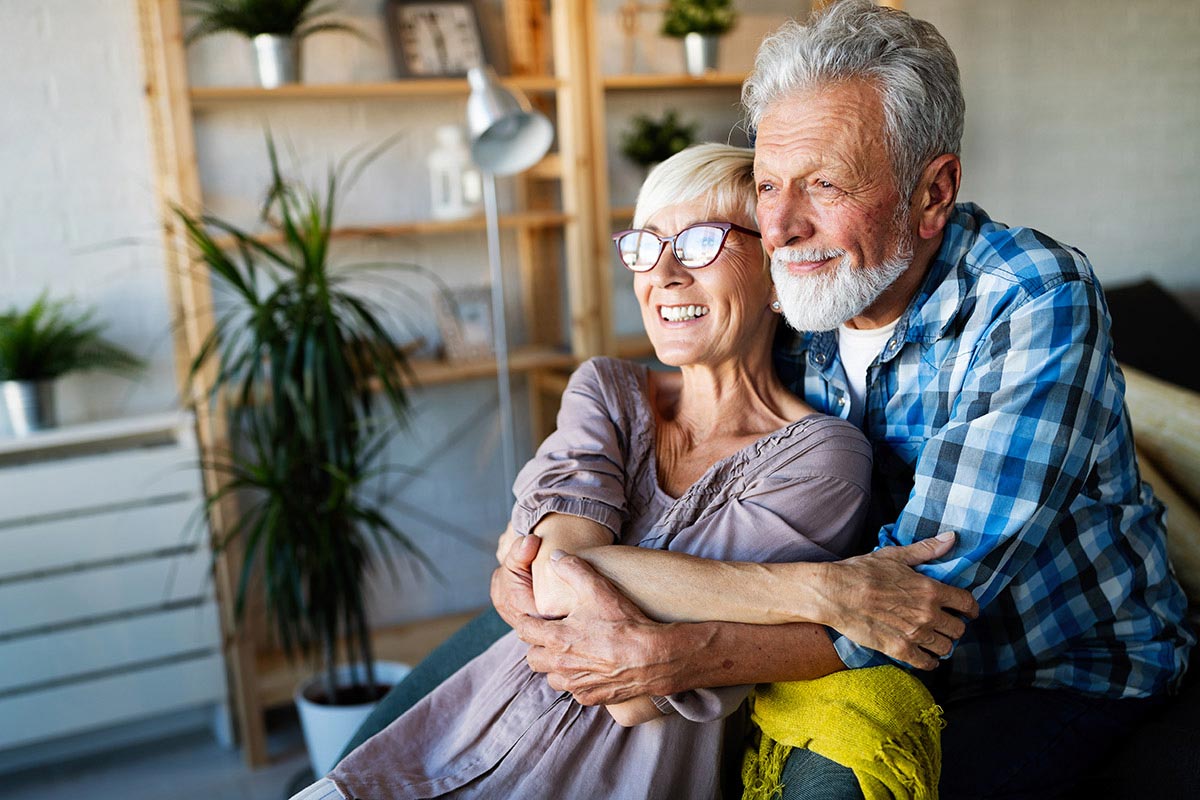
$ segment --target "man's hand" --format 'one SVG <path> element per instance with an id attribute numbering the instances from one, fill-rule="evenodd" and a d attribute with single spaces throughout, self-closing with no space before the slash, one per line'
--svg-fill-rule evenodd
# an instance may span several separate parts
<path id="1" fill-rule="evenodd" d="M 564 554 L 555 561 L 553 566 L 558 576 L 575 592 L 578 602 L 572 614 L 557 620 L 543 620 L 527 617 L 516 626 L 520 638 L 532 646 L 526 659 L 533 670 L 547 674 L 550 685 L 557 690 L 569 692 L 583 705 L 613 704 L 648 695 L 668 693 L 679 667 L 670 662 L 660 634 L 673 627 L 653 622 L 582 559 Z"/>
<path id="2" fill-rule="evenodd" d="M 506 548 L 503 536 L 499 548 L 504 551 L 500 566 L 493 572 L 490 589 L 491 600 L 498 613 L 505 622 L 519 631 L 524 618 L 538 616 L 533 594 L 532 565 L 542 540 L 534 534 L 513 539 Z"/>
<path id="3" fill-rule="evenodd" d="M 823 622 L 857 643 L 922 669 L 935 669 L 939 657 L 949 653 L 953 642 L 965 633 L 965 624 L 959 615 L 975 618 L 978 614 L 978 604 L 969 592 L 945 584 L 917 573 L 911 567 L 945 555 L 954 544 L 954 533 L 944 534 L 906 546 L 882 548 L 871 553 L 824 565 L 827 579 L 818 589 L 822 594 Z"/>

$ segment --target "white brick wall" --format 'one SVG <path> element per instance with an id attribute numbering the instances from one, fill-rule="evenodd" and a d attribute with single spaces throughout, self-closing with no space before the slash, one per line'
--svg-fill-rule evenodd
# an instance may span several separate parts
<path id="1" fill-rule="evenodd" d="M 165 287 L 155 222 L 154 186 L 148 151 L 133 3 L 125 0 L 0 0 L 0 209 L 0 307 L 26 303 L 44 290 L 99 307 L 99 318 L 110 325 L 110 338 L 151 361 L 145 376 L 135 381 L 99 374 L 67 379 L 59 392 L 60 416 L 67 422 L 163 410 L 176 404 Z"/>

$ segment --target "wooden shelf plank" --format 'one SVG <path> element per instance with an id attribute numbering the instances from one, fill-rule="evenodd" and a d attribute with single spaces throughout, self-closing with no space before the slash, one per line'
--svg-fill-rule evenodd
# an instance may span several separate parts
<path id="1" fill-rule="evenodd" d="M 747 72 L 716 72 L 700 76 L 692 76 L 684 74 L 632 74 L 603 76 L 602 82 L 604 89 L 616 91 L 627 90 L 680 89 L 694 89 L 740 87 L 747 77 Z"/>
<path id="2" fill-rule="evenodd" d="M 382 225 L 337 227 L 332 231 L 331 238 L 335 240 L 359 238 L 390 238 L 409 235 L 441 235 L 471 231 L 482 231 L 486 229 L 485 217 L 480 215 L 458 220 L 424 220 Z M 556 211 L 525 211 L 501 215 L 499 220 L 501 228 L 524 229 L 542 229 L 562 226 L 573 221 L 572 215 Z M 270 231 L 255 235 L 256 239 L 267 244 L 280 244 L 283 240 L 282 234 L 276 231 Z M 217 245 L 226 250 L 235 245 L 235 240 L 229 236 L 214 237 Z"/>
<path id="3" fill-rule="evenodd" d="M 458 361 L 440 360 L 413 360 L 411 364 L 420 386 L 425 386 L 496 375 L 495 358 L 484 358 Z M 511 349 L 509 356 L 510 371 L 518 373 L 551 368 L 574 368 L 576 361 L 571 353 L 542 346 L 525 346 Z"/>
<path id="4" fill-rule="evenodd" d="M 467 622 L 477 615 L 479 611 L 469 611 L 373 631 L 372 637 L 376 659 L 394 661 L 415 665 Z M 290 663 L 277 651 L 257 655 L 257 681 L 258 699 L 264 708 L 279 707 L 291 703 L 297 686 L 313 674 L 310 665 L 304 662 Z"/>
<path id="5" fill-rule="evenodd" d="M 294 84 L 271 89 L 252 86 L 217 86 L 191 87 L 189 94 L 193 106 L 201 107 L 244 102 L 383 99 L 417 97 L 457 96 L 466 97 L 470 91 L 466 79 L 410 79 L 396 81 L 317 84 Z M 551 76 L 523 76 L 502 78 L 501 82 L 507 87 L 530 93 L 552 92 L 562 87 L 562 82 Z"/>

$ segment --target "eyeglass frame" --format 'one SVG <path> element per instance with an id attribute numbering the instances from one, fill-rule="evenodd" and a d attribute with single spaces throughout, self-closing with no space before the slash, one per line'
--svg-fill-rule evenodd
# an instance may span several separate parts
<path id="1" fill-rule="evenodd" d="M 762 239 L 761 232 L 730 222 L 705 221 L 691 224 L 669 237 L 660 236 L 654 232 L 644 228 L 622 230 L 611 236 L 621 264 L 637 275 L 652 271 L 661 259 L 667 245 L 671 245 L 672 253 L 680 264 L 687 269 L 702 269 L 714 263 L 720 255 L 732 230 Z M 713 258 L 704 264 L 692 266 L 684 264 L 675 248 L 677 238 L 690 230 L 698 227 L 715 227 L 724 231 Z M 619 240 L 630 233 L 644 233 L 659 240 L 659 252 L 654 261 L 645 269 L 634 269 L 623 258 Z"/>

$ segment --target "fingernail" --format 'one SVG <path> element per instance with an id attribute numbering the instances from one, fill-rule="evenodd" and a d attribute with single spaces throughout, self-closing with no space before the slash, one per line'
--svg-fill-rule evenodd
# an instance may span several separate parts
<path id="1" fill-rule="evenodd" d="M 563 550 L 555 550 L 551 555 L 551 561 L 557 562 L 567 554 Z"/>
<path id="2" fill-rule="evenodd" d="M 954 538 L 955 534 L 953 531 L 947 531 L 939 534 L 934 538 L 940 541 L 948 541 Z"/>

